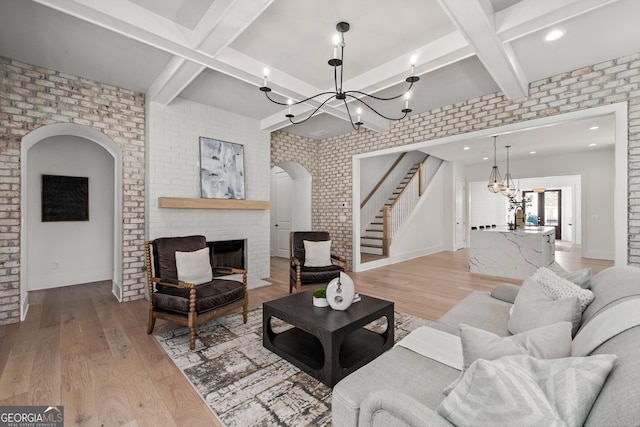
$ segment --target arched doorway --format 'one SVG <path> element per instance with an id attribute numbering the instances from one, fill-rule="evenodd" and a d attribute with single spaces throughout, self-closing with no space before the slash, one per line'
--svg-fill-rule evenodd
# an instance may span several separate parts
<path id="1" fill-rule="evenodd" d="M 31 196 L 28 184 L 29 168 L 29 150 L 39 143 L 49 138 L 65 136 L 78 138 L 92 142 L 103 148 L 112 159 L 113 179 L 113 203 L 109 206 L 113 206 L 113 240 L 108 243 L 113 246 L 112 290 L 118 301 L 122 301 L 122 168 L 122 151 L 113 140 L 99 131 L 88 126 L 66 123 L 59 123 L 44 126 L 33 131 L 24 137 L 21 144 L 21 252 L 20 257 L 22 266 L 26 266 L 28 262 L 28 248 L 31 230 L 28 225 L 28 201 Z M 20 281 L 21 292 L 21 321 L 25 318 L 28 307 L 29 276 L 27 268 L 22 267 Z"/>
<path id="2" fill-rule="evenodd" d="M 288 231 L 312 230 L 311 217 L 312 177 L 308 170 L 298 163 L 289 161 L 284 161 L 273 167 L 271 171 L 271 200 L 272 204 L 271 215 L 271 256 L 288 257 Z"/>

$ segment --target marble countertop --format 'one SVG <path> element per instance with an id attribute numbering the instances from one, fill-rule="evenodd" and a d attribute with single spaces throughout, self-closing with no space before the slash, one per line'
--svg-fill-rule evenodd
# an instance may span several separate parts
<path id="1" fill-rule="evenodd" d="M 535 226 L 528 226 L 514 230 L 510 230 L 505 226 L 498 226 L 494 228 L 490 228 L 483 230 L 476 230 L 479 232 L 500 232 L 504 233 L 525 234 L 546 234 L 550 232 L 555 232 L 555 227 Z"/>

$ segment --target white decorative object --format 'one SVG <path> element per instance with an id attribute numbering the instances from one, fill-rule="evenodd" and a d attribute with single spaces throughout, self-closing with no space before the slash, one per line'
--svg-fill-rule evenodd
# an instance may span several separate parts
<path id="1" fill-rule="evenodd" d="M 345 273 L 341 272 L 339 277 L 330 281 L 326 289 L 327 300 L 332 309 L 337 310 L 346 310 L 353 302 L 355 294 L 355 287 L 351 278 Z"/>
<path id="2" fill-rule="evenodd" d="M 199 250 L 188 252 L 175 251 L 175 255 L 177 274 L 179 280 L 184 282 L 193 283 L 197 285 L 210 282 L 213 278 L 211 265 L 210 262 L 210 249 L 205 247 Z"/>
<path id="3" fill-rule="evenodd" d="M 313 297 L 313 305 L 317 307 L 327 307 L 329 304 L 327 298 L 321 298 Z"/>

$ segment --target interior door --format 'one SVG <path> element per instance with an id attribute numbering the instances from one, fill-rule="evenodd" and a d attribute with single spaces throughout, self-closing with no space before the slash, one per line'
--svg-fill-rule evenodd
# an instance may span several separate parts
<path id="1" fill-rule="evenodd" d="M 275 256 L 289 258 L 289 233 L 292 228 L 292 191 L 293 185 L 291 177 L 284 171 L 276 172 L 275 183 L 275 199 L 274 203 L 275 209 L 274 221 L 272 233 L 275 237 Z"/>
<path id="2" fill-rule="evenodd" d="M 456 179 L 455 200 L 455 250 L 465 247 L 466 240 L 465 211 L 465 198 L 466 194 L 465 189 L 465 182 L 461 179 Z"/>

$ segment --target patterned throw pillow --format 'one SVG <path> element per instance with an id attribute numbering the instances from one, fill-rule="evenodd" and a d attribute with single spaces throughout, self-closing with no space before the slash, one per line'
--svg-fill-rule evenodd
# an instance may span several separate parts
<path id="1" fill-rule="evenodd" d="M 442 402 L 437 409 L 438 413 L 456 426 L 536 425 L 545 426 L 578 426 L 583 424 L 618 356 L 613 355 L 599 355 L 587 357 L 571 357 L 559 359 L 538 359 L 531 356 L 519 355 L 503 357 L 492 361 L 478 359 L 469 368 L 460 382 Z"/>
<path id="2" fill-rule="evenodd" d="M 547 292 L 551 294 L 556 299 L 568 298 L 573 296 L 577 297 L 580 303 L 581 310 L 584 311 L 589 304 L 593 301 L 594 297 L 593 292 L 587 289 L 584 289 L 568 280 L 559 276 L 551 270 L 543 267 L 538 269 L 533 275 L 532 278 L 543 286 Z"/>

